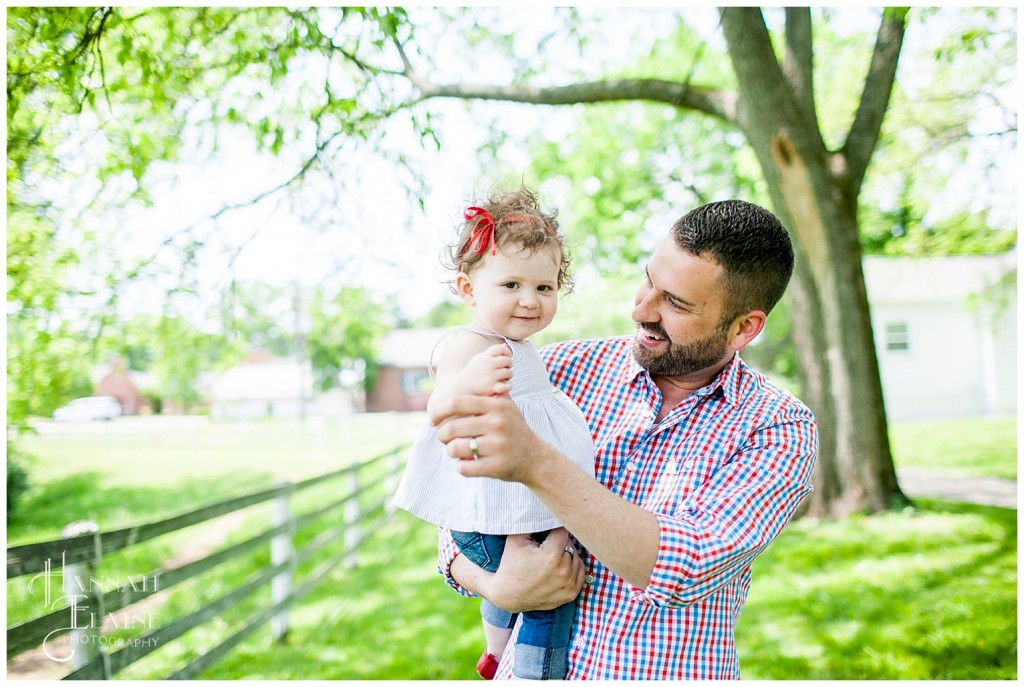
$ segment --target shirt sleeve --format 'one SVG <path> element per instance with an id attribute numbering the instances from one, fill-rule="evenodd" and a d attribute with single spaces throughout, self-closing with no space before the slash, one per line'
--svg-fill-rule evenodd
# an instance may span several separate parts
<path id="1" fill-rule="evenodd" d="M 661 528 L 660 550 L 647 589 L 632 588 L 632 598 L 657 606 L 683 606 L 699 601 L 745 570 L 788 523 L 800 502 L 812 489 L 810 478 L 817 448 L 817 434 L 813 418 L 805 408 L 795 408 L 775 424 L 754 432 L 749 441 L 706 482 L 683 502 L 674 514 L 655 513 Z"/>
<path id="2" fill-rule="evenodd" d="M 444 577 L 445 581 L 449 586 L 460 594 L 467 597 L 472 597 L 477 596 L 470 592 L 460 585 L 451 575 L 451 565 L 460 552 L 457 545 L 454 541 L 448 528 L 444 527 L 438 527 L 438 572 Z"/>

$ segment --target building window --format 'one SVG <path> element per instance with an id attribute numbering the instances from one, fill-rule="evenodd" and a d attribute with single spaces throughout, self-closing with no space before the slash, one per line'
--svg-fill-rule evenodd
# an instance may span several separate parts
<path id="1" fill-rule="evenodd" d="M 885 327 L 885 332 L 886 350 L 891 351 L 905 351 L 909 350 L 908 324 L 904 323 L 887 323 Z"/>
<path id="2" fill-rule="evenodd" d="M 402 390 L 407 395 L 414 396 L 427 394 L 431 393 L 433 386 L 433 381 L 430 377 L 428 372 L 416 370 L 406 370 L 402 372 Z"/>

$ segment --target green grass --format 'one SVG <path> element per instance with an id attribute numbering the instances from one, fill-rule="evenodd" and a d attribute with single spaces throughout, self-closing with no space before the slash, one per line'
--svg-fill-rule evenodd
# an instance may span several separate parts
<path id="1" fill-rule="evenodd" d="M 19 513 L 7 525 L 8 545 L 58 538 L 62 527 L 72 520 L 92 519 L 105 531 L 168 517 L 211 503 L 266 487 L 281 479 L 294 481 L 326 472 L 369 457 L 411 440 L 426 418 L 424 414 L 369 414 L 341 420 L 234 422 L 188 422 L 168 417 L 164 423 L 150 418 L 124 418 L 114 422 L 115 431 L 103 432 L 105 425 L 90 425 L 77 431 L 74 426 L 49 425 L 49 431 L 24 436 L 18 443 L 33 458 L 28 465 L 30 484 Z"/>
<path id="2" fill-rule="evenodd" d="M 867 679 L 1015 679 L 1017 675 L 1017 514 L 1014 510 L 921 500 L 917 508 L 836 522 L 803 519 L 792 524 L 754 564 L 754 581 L 736 632 L 743 678 L 804 680 Z"/>
<path id="3" fill-rule="evenodd" d="M 272 639 L 269 628 L 264 628 L 199 677 L 213 680 L 240 679 L 268 680 L 475 679 L 474 665 L 481 649 L 478 601 L 462 598 L 444 584 L 432 563 L 436 558 L 436 529 L 406 514 L 398 512 L 393 523 L 367 543 L 354 570 L 339 566 L 289 615 L 289 632 L 286 642 L 279 643 Z M 146 679 L 163 677 L 197 652 L 180 648 L 144 665 L 142 661 L 122 676 Z M 206 631 L 206 638 L 214 641 L 230 634 L 232 619 L 228 618 L 221 627 Z"/>
<path id="4" fill-rule="evenodd" d="M 424 421 L 423 414 L 373 414 L 337 421 L 198 422 L 176 418 L 126 418 L 109 425 L 50 425 L 38 434 L 24 437 L 21 446 L 33 457 L 29 465 L 30 487 L 16 516 L 7 523 L 7 546 L 60 538 L 60 530 L 72 521 L 88 519 L 97 522 L 102 532 L 172 517 L 218 501 L 255 491 L 283 479 L 296 481 L 372 457 L 410 440 Z M 224 525 L 217 520 L 189 527 L 106 556 L 97 572 L 101 590 L 148 574 L 198 538 Z M 29 588 L 32 575 L 7 581 L 7 625 L 43 614 L 47 610 L 40 582 Z M 269 522 L 268 505 L 250 507 L 242 514 L 251 521 L 241 530 L 251 536 L 261 531 L 251 522 Z M 333 484 L 303 493 L 304 507 L 326 502 Z M 51 599 L 59 598 L 59 577 L 55 575 L 50 584 Z"/>
<path id="5" fill-rule="evenodd" d="M 1017 422 L 1015 416 L 1005 418 L 908 422 L 893 424 L 889 430 L 895 465 L 899 468 L 926 469 L 951 474 L 999 477 L 1013 480 L 1017 479 Z"/>
<path id="6" fill-rule="evenodd" d="M 916 508 L 835 522 L 806 519 L 793 523 L 755 564 L 753 584 L 736 635 L 745 679 L 1016 679 L 1016 511 L 917 499 Z M 33 481 L 22 517 L 8 525 L 9 542 L 52 538 L 67 521 L 91 515 L 107 530 L 175 514 L 271 483 L 283 475 L 299 479 L 374 455 L 415 434 L 423 416 L 362 419 L 346 428 L 288 423 L 215 423 L 191 430 L 113 435 L 39 435 L 26 448 L 39 456 L 29 470 Z M 365 543 L 355 570 L 340 566 L 291 610 L 288 642 L 276 643 L 266 625 L 199 677 L 209 679 L 474 679 L 473 665 L 482 647 L 477 603 L 450 591 L 435 571 L 435 529 L 399 511 L 391 523 Z M 1015 421 L 978 421 L 894 426 L 891 439 L 898 466 L 1016 476 Z M 116 676 L 120 679 L 161 679 L 233 634 L 270 596 L 265 588 L 242 605 L 161 648 Z M 270 563 L 264 546 L 255 553 L 165 592 L 154 613 L 164 625 L 230 591 Z M 104 559 L 100 572 L 111 578 L 150 571 L 216 523 L 186 529 Z M 40 613 L 38 594 L 26 592 L 26 577 L 8 581 L 8 623 Z M 248 509 L 227 535 L 225 544 L 241 541 L 267 527 L 269 507 Z M 329 482 L 293 500 L 297 513 L 309 510 L 337 495 Z M 333 545 L 298 571 L 299 582 L 341 546 Z M 314 525 L 296 534 L 299 546 L 317 534 Z M 127 628 L 113 635 L 121 639 L 139 636 L 145 628 Z M 957 440 L 961 436 L 986 438 L 985 442 Z"/>
<path id="7" fill-rule="evenodd" d="M 1016 513 L 1006 509 L 924 502 L 916 509 L 838 522 L 803 520 L 793 524 L 757 562 L 748 602 L 739 622 L 737 641 L 744 679 L 781 680 L 1016 679 Z M 435 570 L 435 530 L 401 512 L 392 523 L 369 543 L 354 571 L 339 567 L 290 615 L 290 632 L 286 644 L 275 643 L 266 627 L 200 676 L 204 679 L 258 679 L 263 680 L 474 679 L 473 665 L 482 648 L 477 601 L 464 599 L 446 587 Z M 175 643 L 125 671 L 120 678 L 161 678 L 236 630 L 244 615 L 236 613 Z M 182 592 L 166 612 L 177 611 L 207 601 Z M 216 588 L 222 592 L 243 581 L 238 571 Z"/>

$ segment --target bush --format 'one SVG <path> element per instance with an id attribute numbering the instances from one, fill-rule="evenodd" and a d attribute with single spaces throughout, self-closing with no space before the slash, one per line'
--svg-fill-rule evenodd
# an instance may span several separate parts
<path id="1" fill-rule="evenodd" d="M 18 459 L 21 455 L 8 440 L 7 449 L 7 517 L 8 523 L 17 512 L 18 506 L 21 498 L 29 486 L 28 472 Z"/>

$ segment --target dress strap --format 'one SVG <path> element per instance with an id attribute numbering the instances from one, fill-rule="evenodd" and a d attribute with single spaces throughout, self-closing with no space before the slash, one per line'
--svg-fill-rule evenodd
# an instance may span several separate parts
<path id="1" fill-rule="evenodd" d="M 488 338 L 497 338 L 503 340 L 510 348 L 514 357 L 516 353 L 515 347 L 510 339 L 494 332 L 486 331 L 481 331 L 464 326 L 457 326 L 449 329 L 435 344 L 431 351 L 428 361 L 428 372 L 431 380 L 436 381 L 434 359 L 436 353 L 441 344 L 455 334 L 463 331 Z"/>

